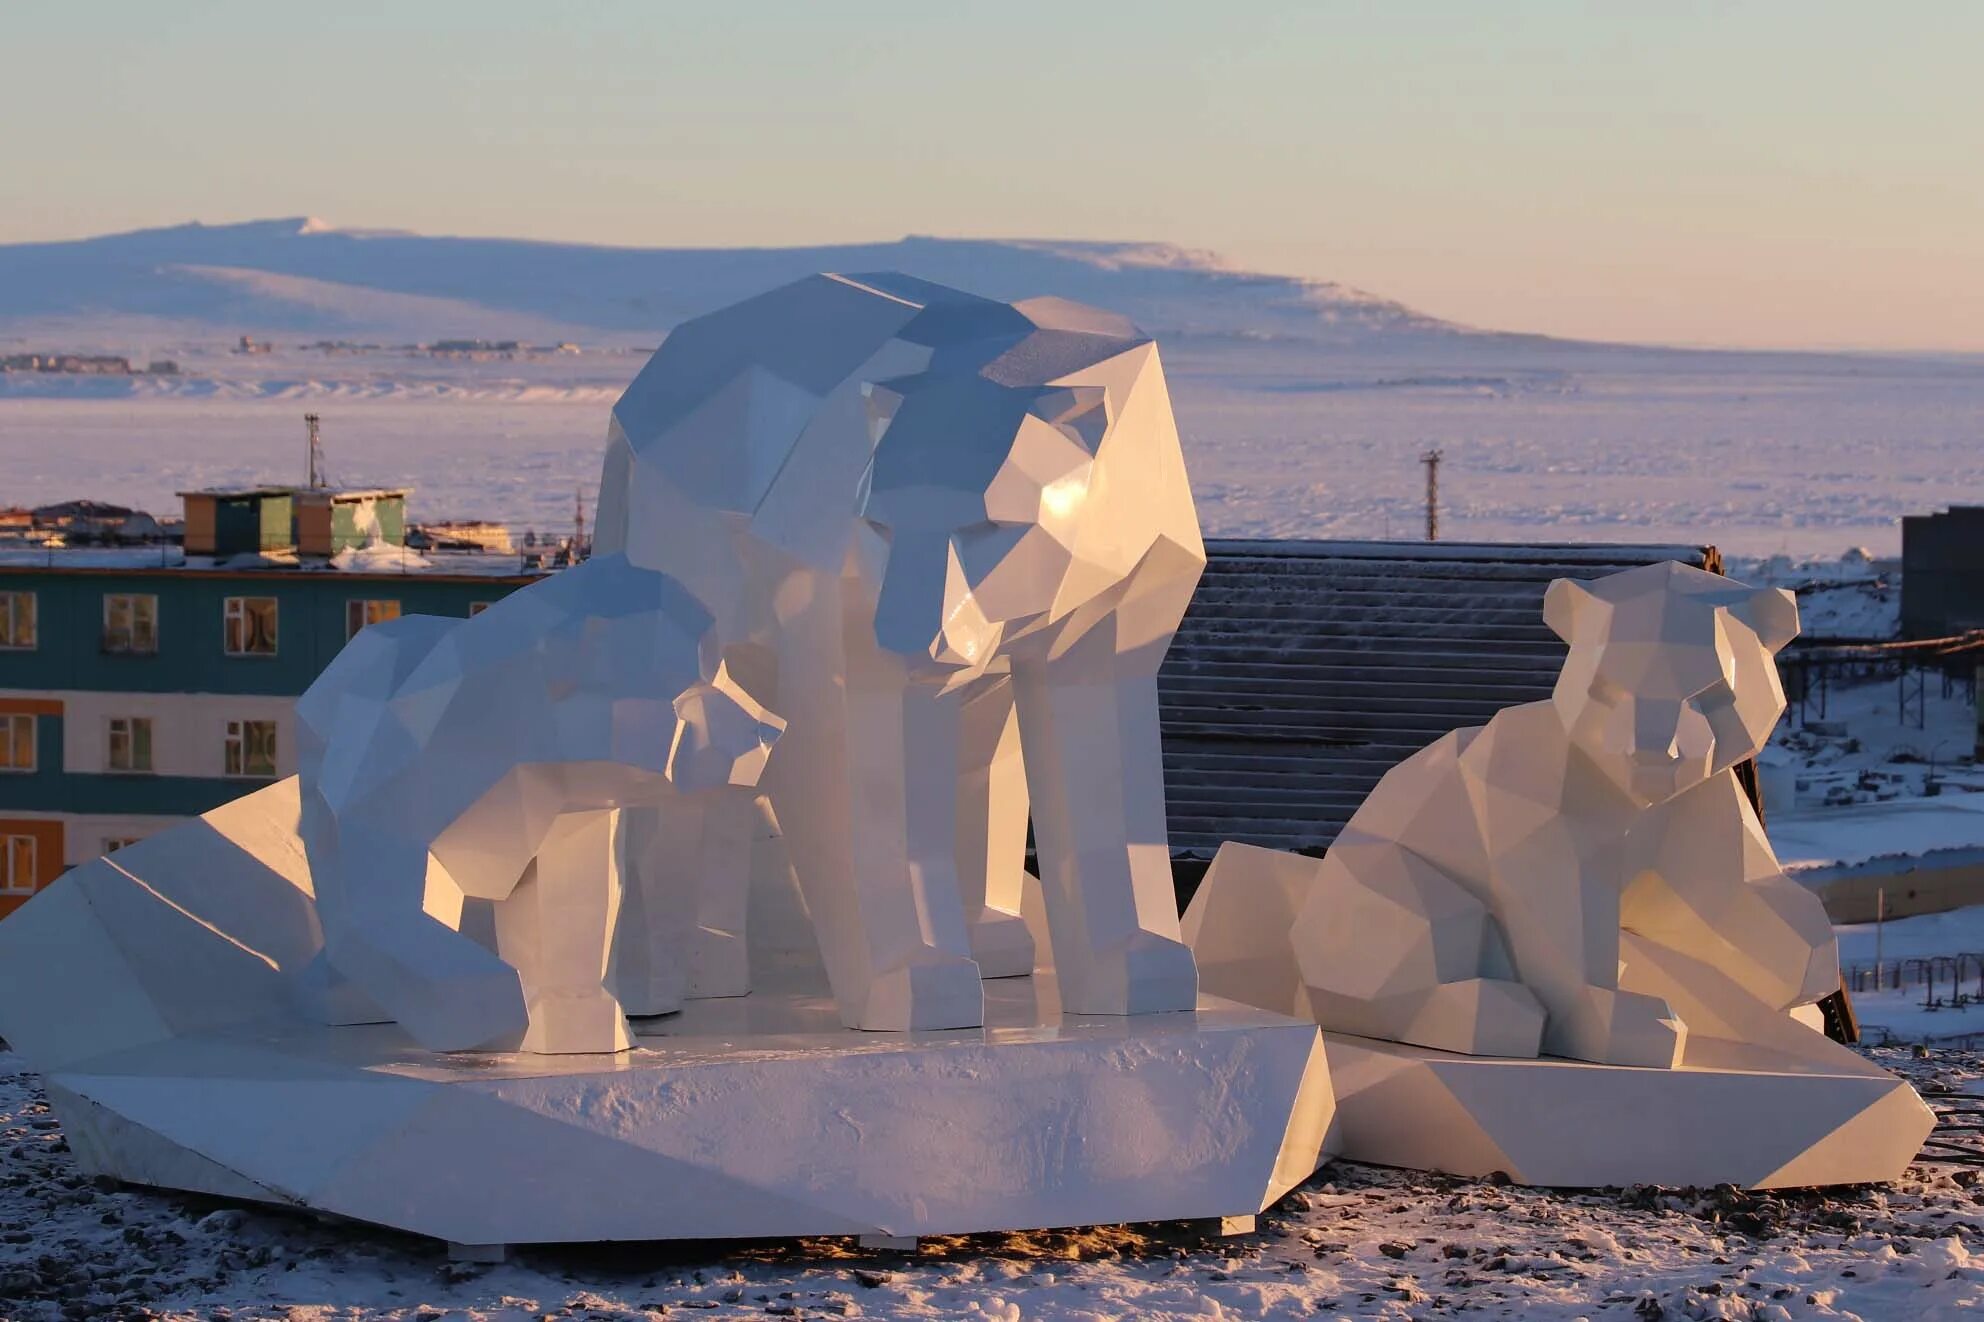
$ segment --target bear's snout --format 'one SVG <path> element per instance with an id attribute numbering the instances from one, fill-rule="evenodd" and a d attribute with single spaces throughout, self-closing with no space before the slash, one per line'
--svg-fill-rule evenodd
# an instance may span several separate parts
<path id="1" fill-rule="evenodd" d="M 1613 709 L 1605 726 L 1604 751 L 1627 761 L 1631 792 L 1646 802 L 1663 801 L 1707 776 L 1710 770 L 1714 744 L 1713 730 L 1704 714 L 1691 702 L 1629 695 Z"/>

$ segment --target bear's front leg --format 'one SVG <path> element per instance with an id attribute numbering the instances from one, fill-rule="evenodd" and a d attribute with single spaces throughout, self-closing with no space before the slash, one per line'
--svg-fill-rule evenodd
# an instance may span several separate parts
<path id="1" fill-rule="evenodd" d="M 1025 872 L 1025 847 L 1030 808 L 1012 686 L 1008 678 L 990 677 L 965 696 L 961 710 L 956 818 L 957 866 L 963 906 L 970 933 L 970 950 L 983 978 L 1021 976 L 1033 973 L 1036 955 L 1033 939 L 1020 913 Z"/>
<path id="2" fill-rule="evenodd" d="M 894 1029 L 972 1027 L 983 1023 L 982 974 L 972 955 L 957 865 L 958 835 L 959 695 L 942 693 L 934 684 L 905 682 L 893 657 L 876 653 L 874 669 L 854 670 L 849 679 L 850 742 L 853 750 L 853 855 L 870 957 L 877 972 L 867 995 L 862 1026 Z"/>
<path id="3" fill-rule="evenodd" d="M 871 611 L 842 620 L 842 587 L 837 584 L 796 601 L 781 630 L 779 707 L 789 724 L 766 771 L 770 798 L 808 909 L 843 1021 L 851 1027 L 880 1031 L 974 1027 L 984 1022 L 979 967 L 971 960 L 955 865 L 957 701 L 930 684 L 911 684 L 903 661 L 876 646 Z M 909 823 L 917 821 L 914 853 Z"/>
<path id="4" fill-rule="evenodd" d="M 622 894 L 615 848 L 616 810 L 564 813 L 546 834 L 529 874 L 495 910 L 499 952 L 522 976 L 529 1021 L 521 1049 L 548 1054 L 618 1052 L 634 1044 L 619 1000 L 603 986 Z"/>
<path id="5" fill-rule="evenodd" d="M 1622 923 L 1626 930 L 1712 966 L 1774 1011 L 1812 1003 L 1840 989 L 1837 950 L 1830 922 L 1817 895 L 1785 876 L 1748 799 L 1732 772 L 1724 772 L 1648 811 L 1628 836 Z"/>
<path id="6" fill-rule="evenodd" d="M 1058 658 L 1016 662 L 1014 674 L 1022 743 L 1047 915 L 1063 1008 L 1072 1013 L 1129 1014 L 1192 1010 L 1197 1004 L 1197 970 L 1191 951 L 1182 942 L 1168 849 L 1154 656 L 1125 658 L 1117 654 L 1115 620 L 1101 623 Z"/>
<path id="7" fill-rule="evenodd" d="M 1687 1030 L 1662 999 L 1619 989 L 1619 973 L 1625 829 L 1637 811 L 1605 789 L 1604 773 L 1571 750 L 1560 771 L 1561 727 L 1547 704 L 1505 710 L 1461 755 L 1462 773 L 1511 792 L 1560 796 L 1555 812 L 1526 832 L 1496 834 L 1494 817 L 1486 819 L 1488 870 L 1475 888 L 1499 920 L 1517 976 L 1533 992 L 1547 1013 L 1541 1048 L 1543 1054 L 1612 1065 L 1672 1068 L 1680 1062 Z M 1538 767 L 1546 770 L 1542 788 L 1522 778 Z"/>

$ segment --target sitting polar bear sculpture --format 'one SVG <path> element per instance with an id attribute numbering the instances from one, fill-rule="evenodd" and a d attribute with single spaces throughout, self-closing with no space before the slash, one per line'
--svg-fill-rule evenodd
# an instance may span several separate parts
<path id="1" fill-rule="evenodd" d="M 1031 972 L 1035 953 L 1018 911 L 1030 801 L 1062 1004 L 1067 1011 L 1120 1014 L 1193 1008 L 1196 966 L 1180 938 L 1166 842 L 1155 674 L 1205 561 L 1157 347 L 1121 318 L 1048 298 L 1007 305 L 898 275 L 814 276 L 674 329 L 615 407 L 601 489 L 597 546 L 678 578 L 712 609 L 724 661 L 790 723 L 765 784 L 845 1023 L 876 1030 L 975 1026 L 983 1021 L 981 977 Z M 740 912 L 729 931 L 703 925 L 696 994 L 736 994 L 746 987 Z"/>
<path id="2" fill-rule="evenodd" d="M 1241 874 L 1270 875 L 1294 907 L 1292 958 L 1312 1014 L 1325 1029 L 1477 1055 L 1555 1055 L 1600 1063 L 1673 1068 L 1693 1027 L 1711 1037 L 1779 1045 L 1785 1010 L 1815 1002 L 1840 986 L 1830 923 L 1816 897 L 1784 876 L 1732 768 L 1759 753 L 1785 705 L 1773 655 L 1798 632 L 1794 598 L 1669 562 L 1585 582 L 1558 579 L 1545 594 L 1544 618 L 1570 649 L 1551 700 L 1502 710 L 1487 725 L 1450 733 L 1388 772 L 1320 862 L 1227 844 L 1186 921 L 1203 960 L 1210 945 L 1235 945 L 1249 921 Z"/>
<path id="3" fill-rule="evenodd" d="M 622 1006 L 647 1013 L 679 963 L 686 934 L 667 925 L 696 910 L 696 895 L 622 894 L 615 854 L 615 811 L 636 804 L 679 813 L 700 797 L 752 794 L 780 724 L 733 682 L 714 655 L 709 616 L 677 582 L 609 555 L 515 592 L 467 621 L 413 615 L 362 629 L 299 700 L 301 827 L 323 929 L 325 963 L 305 975 L 322 1014 L 334 1019 L 394 1018 L 427 1049 L 507 1048 L 548 1052 L 615 1051 L 631 1045 Z M 493 905 L 493 951 L 462 930 L 467 902 Z"/>

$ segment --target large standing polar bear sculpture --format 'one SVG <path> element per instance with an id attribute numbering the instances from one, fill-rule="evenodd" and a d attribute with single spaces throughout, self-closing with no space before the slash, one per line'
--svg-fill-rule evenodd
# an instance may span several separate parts
<path id="1" fill-rule="evenodd" d="M 681 923 L 697 909 L 692 885 L 672 894 L 622 892 L 615 840 L 617 810 L 641 805 L 679 822 L 701 800 L 735 795 L 749 802 L 780 723 L 733 681 L 714 652 L 710 617 L 678 582 L 607 555 L 520 590 L 468 620 L 408 616 L 361 630 L 299 700 L 301 827 L 324 936 L 323 960 L 302 979 L 326 1018 L 392 1017 L 427 1049 L 510 1048 L 550 1052 L 618 1051 L 632 1045 L 623 1011 L 651 1012 L 689 945 Z M 493 949 L 462 930 L 466 903 L 493 904 Z M 695 840 L 685 830 L 674 843 L 693 853 Z"/>
<path id="2" fill-rule="evenodd" d="M 811 277 L 676 328 L 615 407 L 602 483 L 597 546 L 679 578 L 714 611 L 726 663 L 790 723 L 765 782 L 845 1023 L 879 1031 L 981 1024 L 982 976 L 1029 973 L 1035 953 L 1018 913 L 1029 799 L 1062 1004 L 1070 1012 L 1125 1014 L 1193 1008 L 1197 970 L 1180 937 L 1166 841 L 1155 674 L 1205 561 L 1157 347 L 1122 318 L 1052 299 L 1002 304 L 899 275 Z M 742 934 L 707 929 L 696 960 L 705 994 L 744 990 Z"/>
<path id="3" fill-rule="evenodd" d="M 1784 1013 L 1838 990 L 1837 956 L 1829 922 L 1817 897 L 1784 875 L 1732 768 L 1759 753 L 1785 706 L 1773 654 L 1798 632 L 1795 600 L 1781 589 L 1755 589 L 1681 564 L 1661 563 L 1586 582 L 1558 579 L 1544 597 L 1545 620 L 1570 648 L 1551 700 L 1506 708 L 1485 725 L 1448 734 L 1388 772 L 1320 862 L 1226 844 L 1186 922 L 1208 967 L 1229 955 L 1241 981 L 1272 981 L 1261 896 L 1285 888 L 1296 912 L 1281 964 L 1324 1029 L 1476 1055 L 1566 1057 L 1604 1064 L 1674 1068 L 1693 1029 L 1710 1038 L 1792 1049 L 1813 1036 Z"/>

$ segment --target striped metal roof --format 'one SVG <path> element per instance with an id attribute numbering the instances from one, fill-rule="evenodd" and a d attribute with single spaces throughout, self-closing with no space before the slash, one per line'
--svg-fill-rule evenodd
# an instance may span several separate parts
<path id="1" fill-rule="evenodd" d="M 1159 675 L 1170 842 L 1174 857 L 1208 858 L 1225 839 L 1317 853 L 1330 843 L 1386 770 L 1451 729 L 1484 724 L 1499 708 L 1549 696 L 1565 647 L 1541 621 L 1541 601 L 1548 584 L 1559 577 L 1591 578 L 1666 559 L 1720 571 L 1716 550 L 1703 546 L 1502 544 L 1211 540 L 1207 569 Z"/>

